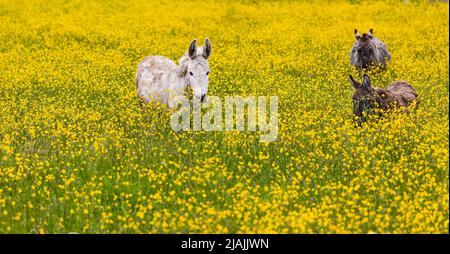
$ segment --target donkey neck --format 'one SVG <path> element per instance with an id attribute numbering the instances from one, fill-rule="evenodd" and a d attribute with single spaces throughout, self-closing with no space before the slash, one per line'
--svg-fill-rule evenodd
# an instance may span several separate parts
<path id="1" fill-rule="evenodd" d="M 383 99 L 384 95 L 386 92 L 386 90 L 381 88 L 375 87 L 374 89 L 373 87 L 376 102 L 380 103 Z"/>
<path id="2" fill-rule="evenodd" d="M 187 75 L 187 74 L 182 75 L 184 76 L 179 76 L 180 82 L 180 83 L 182 86 L 185 91 L 186 89 L 189 85 L 189 79 Z"/>

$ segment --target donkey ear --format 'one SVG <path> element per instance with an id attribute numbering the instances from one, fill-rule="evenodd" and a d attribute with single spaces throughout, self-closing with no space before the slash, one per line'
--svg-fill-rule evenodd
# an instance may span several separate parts
<path id="1" fill-rule="evenodd" d="M 211 44 L 208 38 L 206 38 L 205 41 L 203 48 L 202 56 L 206 59 L 208 59 L 211 54 L 212 49 Z"/>
<path id="2" fill-rule="evenodd" d="M 191 43 L 188 50 L 188 54 L 191 59 L 194 59 L 196 55 L 197 49 L 197 39 L 194 39 Z"/>
<path id="3" fill-rule="evenodd" d="M 360 39 L 361 37 L 357 30 L 358 29 L 354 29 L 354 34 L 356 39 Z"/>
<path id="4" fill-rule="evenodd" d="M 368 33 L 369 38 L 372 39 L 373 35 L 373 29 L 370 29 Z"/>
<path id="5" fill-rule="evenodd" d="M 367 74 L 364 74 L 363 79 L 363 86 L 367 87 L 371 87 L 371 83 L 370 78 Z"/>
<path id="6" fill-rule="evenodd" d="M 356 89 L 360 86 L 359 85 L 357 81 L 355 80 L 354 79 L 351 74 L 350 76 L 349 74 L 349 80 L 352 86 Z"/>

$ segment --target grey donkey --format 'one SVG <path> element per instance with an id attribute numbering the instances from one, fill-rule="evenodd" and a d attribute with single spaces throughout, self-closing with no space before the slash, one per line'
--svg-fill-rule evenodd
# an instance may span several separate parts
<path id="1" fill-rule="evenodd" d="M 350 53 L 350 59 L 351 65 L 355 66 L 359 70 L 367 70 L 372 68 L 376 66 L 380 67 L 384 69 L 391 60 L 391 55 L 388 50 L 386 45 L 382 41 L 377 38 L 373 37 L 373 29 L 370 29 L 368 33 L 365 33 L 361 36 L 358 32 L 355 28 L 354 33 L 357 42 L 354 43 Z"/>

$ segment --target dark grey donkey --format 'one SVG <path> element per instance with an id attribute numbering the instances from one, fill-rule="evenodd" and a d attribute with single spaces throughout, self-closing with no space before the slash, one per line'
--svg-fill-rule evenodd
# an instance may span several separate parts
<path id="1" fill-rule="evenodd" d="M 382 109 L 379 113 L 386 112 L 395 108 L 399 108 L 403 107 L 405 108 L 404 112 L 408 112 L 408 108 L 415 100 L 415 107 L 412 109 L 416 109 L 418 105 L 418 95 L 412 85 L 405 81 L 400 80 L 392 83 L 385 89 L 372 87 L 370 77 L 366 74 L 364 74 L 362 83 L 356 80 L 350 75 L 349 78 L 350 82 L 355 89 L 352 99 L 353 103 L 354 114 L 358 117 L 356 121 L 360 124 L 366 121 L 366 116 L 375 113 L 375 109 Z"/>
<path id="2" fill-rule="evenodd" d="M 373 36 L 373 29 L 370 29 L 368 34 L 364 33 L 362 36 L 358 33 L 357 29 L 354 29 L 356 41 L 354 44 L 350 53 L 350 63 L 354 66 L 359 70 L 365 69 L 369 69 L 375 66 L 378 66 L 385 69 L 387 62 L 391 61 L 391 55 L 388 50 L 386 45 L 381 41 Z"/>

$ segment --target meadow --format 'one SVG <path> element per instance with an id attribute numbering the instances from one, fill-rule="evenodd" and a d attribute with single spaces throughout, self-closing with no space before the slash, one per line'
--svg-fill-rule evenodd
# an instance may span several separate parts
<path id="1" fill-rule="evenodd" d="M 449 5 L 444 3 L 389 1 L 168 1 L 0 0 L 0 233 L 369 233 L 449 233 Z M 164 55 L 177 62 L 195 37 L 201 44 L 206 36 L 212 41 L 212 54 L 209 61 L 211 69 L 208 95 L 223 97 L 236 95 L 278 96 L 279 136 L 276 142 L 259 142 L 259 132 L 173 132 L 169 123 L 170 112 L 154 105 L 144 113 L 140 110 L 136 96 L 135 74 L 138 63 L 147 55 Z M 362 33 L 374 28 L 374 34 L 386 43 L 393 57 L 386 71 L 371 74 L 373 86 L 384 87 L 399 79 L 409 81 L 419 93 L 420 105 L 416 112 L 370 121 L 358 128 L 354 125 L 351 98 L 353 91 L 347 75 L 360 76 L 349 63 L 349 52 L 355 40 L 353 32 L 356 27 Z"/>

